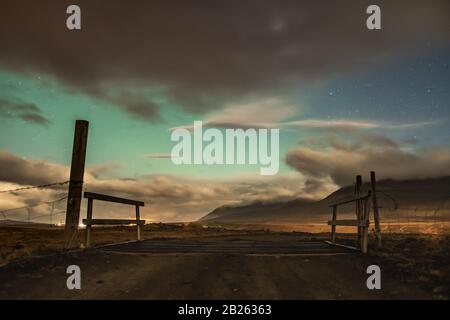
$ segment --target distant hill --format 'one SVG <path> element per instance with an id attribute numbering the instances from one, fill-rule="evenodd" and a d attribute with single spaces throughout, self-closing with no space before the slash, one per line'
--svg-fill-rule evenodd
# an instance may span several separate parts
<path id="1" fill-rule="evenodd" d="M 50 228 L 55 227 L 55 226 L 51 224 L 23 221 L 19 221 L 7 219 L 8 220 L 0 220 L 0 227 L 20 227 L 39 228 Z"/>
<path id="2" fill-rule="evenodd" d="M 198 221 L 205 224 L 212 223 L 289 223 L 316 222 L 324 222 L 330 218 L 331 210 L 329 206 L 334 203 L 354 198 L 354 186 L 347 186 L 336 191 L 320 201 L 313 201 L 300 199 L 284 202 L 264 203 L 260 202 L 242 206 L 224 206 L 217 208 Z M 450 175 L 449 177 L 406 181 L 384 180 L 377 183 L 378 190 L 377 194 L 379 206 L 384 219 L 397 219 L 401 216 L 405 216 L 418 218 L 434 214 L 446 219 L 450 219 Z M 354 204 L 339 207 L 339 216 L 354 216 Z M 370 187 L 368 182 L 362 185 L 362 194 L 366 194 Z"/>

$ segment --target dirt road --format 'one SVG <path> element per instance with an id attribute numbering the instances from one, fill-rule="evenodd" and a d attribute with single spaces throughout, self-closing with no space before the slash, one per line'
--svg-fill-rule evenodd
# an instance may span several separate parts
<path id="1" fill-rule="evenodd" d="M 143 250 L 117 250 L 111 247 L 103 249 L 92 249 L 66 254 L 61 254 L 19 262 L 15 262 L 0 268 L 0 299 L 41 299 L 45 298 L 52 299 L 398 299 L 433 298 L 421 289 L 404 283 L 398 277 L 382 272 L 382 289 L 373 291 L 366 289 L 366 267 L 371 264 L 380 262 L 369 257 L 354 253 L 346 254 L 333 249 L 329 252 L 296 254 L 270 251 L 266 254 L 232 253 L 230 249 L 225 253 L 187 253 L 175 253 L 173 248 L 166 253 L 150 253 Z M 66 267 L 72 264 L 80 265 L 82 289 L 70 291 L 66 287 Z M 247 244 L 261 241 L 265 246 L 269 245 L 270 236 L 244 236 L 233 239 L 242 247 L 242 240 Z M 295 235 L 278 235 L 274 242 L 277 246 L 286 247 L 295 242 Z M 231 237 L 213 237 L 202 241 L 215 242 L 216 247 L 225 244 L 229 247 L 233 242 Z"/>

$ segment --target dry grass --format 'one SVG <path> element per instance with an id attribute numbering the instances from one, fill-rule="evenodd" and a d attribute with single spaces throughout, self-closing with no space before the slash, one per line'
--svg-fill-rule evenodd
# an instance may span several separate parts
<path id="1" fill-rule="evenodd" d="M 376 243 L 375 235 L 371 234 L 369 242 L 368 257 L 373 259 L 382 268 L 382 272 L 386 272 L 397 277 L 400 281 L 417 285 L 428 292 L 433 292 L 434 299 L 448 299 L 450 296 L 450 234 L 446 234 L 400 233 L 383 233 L 382 248 L 377 248 Z M 344 233 L 337 235 L 337 242 L 348 245 L 357 246 L 356 236 Z"/>
<path id="2" fill-rule="evenodd" d="M 390 234 L 393 233 L 419 234 L 430 235 L 439 235 L 450 234 L 450 221 L 427 222 L 423 221 L 409 222 L 383 221 L 381 226 L 382 228 L 382 232 Z M 279 224 L 267 223 L 265 224 L 261 223 L 257 224 L 253 223 L 241 223 L 237 224 L 227 223 L 217 223 L 211 222 L 210 226 L 223 226 L 227 228 L 240 229 L 269 229 L 273 231 L 286 232 L 296 231 L 296 232 L 319 233 L 325 233 L 330 232 L 330 227 L 326 222 L 320 223 L 289 223 Z M 341 233 L 351 234 L 355 234 L 355 227 L 339 226 L 337 231 Z M 371 222 L 371 226 L 373 226 L 374 222 Z"/>
<path id="3" fill-rule="evenodd" d="M 398 234 L 384 234 L 383 247 L 379 249 L 375 248 L 371 248 L 370 254 L 375 257 L 379 258 L 383 261 L 383 265 L 389 269 L 387 271 L 395 274 L 404 281 L 417 283 L 426 290 L 432 290 L 436 299 L 448 299 L 450 295 L 450 235 Z"/>
<path id="4" fill-rule="evenodd" d="M 379 249 L 374 246 L 374 238 L 369 243 L 369 258 L 379 262 L 385 272 L 396 275 L 402 281 L 416 284 L 428 291 L 433 292 L 435 299 L 447 299 L 450 295 L 450 234 L 394 233 L 384 232 L 383 237 L 383 247 Z M 55 253 L 61 251 L 63 247 L 63 228 L 36 228 L 14 227 L 0 227 L 0 265 L 5 265 L 11 261 Z M 249 229 L 242 228 L 233 230 L 216 227 L 205 228 L 198 225 L 179 225 L 151 224 L 145 226 L 143 233 L 143 239 L 178 237 L 197 237 L 233 234 L 245 234 L 259 232 L 268 232 L 262 230 L 256 231 L 256 225 Z M 136 231 L 135 227 L 110 227 L 93 229 L 92 240 L 93 245 L 97 245 L 134 240 Z M 308 240 L 324 240 L 329 238 L 329 232 L 320 233 L 305 233 L 303 239 Z M 355 236 L 347 233 L 339 233 L 337 242 L 355 245 Z M 80 239 L 84 239 L 84 230 L 80 231 Z M 319 229 L 323 232 L 327 229 Z"/>

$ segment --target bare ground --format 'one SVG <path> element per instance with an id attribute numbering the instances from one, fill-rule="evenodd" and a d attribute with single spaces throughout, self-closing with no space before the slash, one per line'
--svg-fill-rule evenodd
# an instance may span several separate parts
<path id="1" fill-rule="evenodd" d="M 95 249 L 64 253 L 60 250 L 62 230 L 51 230 L 0 229 L 2 257 L 7 257 L 9 263 L 0 268 L 0 298 L 5 299 L 178 299 L 449 299 L 450 236 L 398 234 L 385 235 L 383 249 L 370 248 L 370 255 L 355 254 L 345 255 L 291 255 L 279 254 L 255 255 L 220 253 L 212 254 L 189 254 L 121 253 Z M 225 235 L 235 235 L 242 239 L 264 237 L 282 245 L 284 238 L 299 241 L 323 241 L 328 234 L 284 233 L 272 233 L 261 231 L 238 231 L 190 226 L 186 227 L 155 225 L 146 227 L 144 238 L 157 239 L 176 237 L 196 239 L 223 239 Z M 94 230 L 93 239 L 97 244 L 110 242 L 112 238 L 121 241 L 134 239 L 134 229 L 124 227 Z M 366 266 L 377 263 L 382 269 L 382 290 L 372 291 L 366 288 Z M 82 290 L 69 291 L 66 287 L 66 267 L 71 264 L 80 265 L 82 272 Z M 342 242 L 352 242 L 348 235 L 341 235 Z"/>

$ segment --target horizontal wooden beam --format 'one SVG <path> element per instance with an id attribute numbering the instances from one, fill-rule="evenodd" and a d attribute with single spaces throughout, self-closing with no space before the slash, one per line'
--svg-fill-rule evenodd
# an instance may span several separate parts
<path id="1" fill-rule="evenodd" d="M 342 244 L 334 243 L 330 241 L 326 240 L 325 243 L 335 246 L 341 247 L 353 250 L 359 251 L 359 249 L 353 246 L 344 245 Z"/>
<path id="2" fill-rule="evenodd" d="M 112 202 L 126 204 L 140 206 L 145 206 L 144 202 L 140 201 L 138 201 L 122 198 L 107 195 L 90 192 L 85 192 L 84 195 L 85 198 L 98 200 Z"/>
<path id="3" fill-rule="evenodd" d="M 358 198 L 351 199 L 349 200 L 336 203 L 329 205 L 329 207 L 333 207 L 350 203 L 358 201 L 363 201 L 369 198 L 370 196 L 370 192 L 368 195 Z"/>
<path id="4" fill-rule="evenodd" d="M 367 227 L 369 226 L 369 222 L 360 221 L 356 220 L 336 220 L 334 221 L 328 221 L 328 225 L 341 226 L 348 226 L 363 227 Z"/>
<path id="5" fill-rule="evenodd" d="M 131 225 L 129 224 L 136 225 L 143 225 L 145 224 L 145 220 L 138 220 L 138 221 L 134 219 L 92 219 L 88 224 L 87 219 L 83 219 L 83 224 L 86 225 Z"/>

